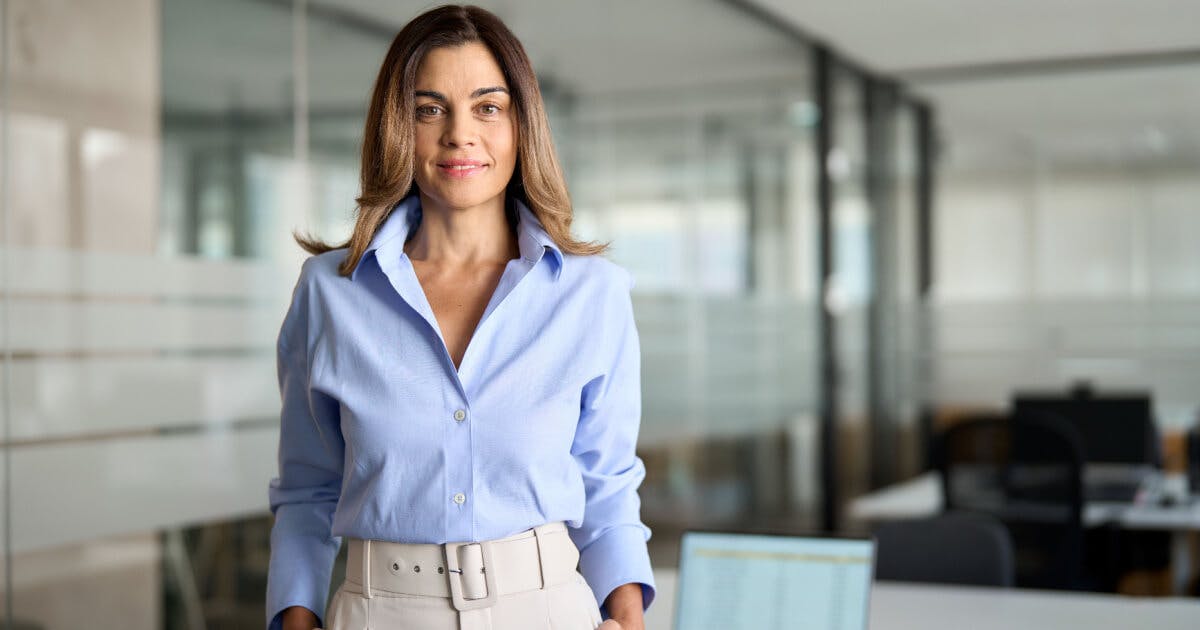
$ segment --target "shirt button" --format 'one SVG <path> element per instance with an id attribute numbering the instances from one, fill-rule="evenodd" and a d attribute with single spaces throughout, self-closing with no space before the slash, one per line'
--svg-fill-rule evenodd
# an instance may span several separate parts
<path id="1" fill-rule="evenodd" d="M 462 505 L 466 499 L 465 495 L 462 493 L 458 493 L 454 495 L 453 500 L 456 504 Z"/>
<path id="2" fill-rule="evenodd" d="M 456 421 L 461 422 L 466 418 L 466 413 L 463 409 L 459 409 L 454 412 L 453 416 Z"/>

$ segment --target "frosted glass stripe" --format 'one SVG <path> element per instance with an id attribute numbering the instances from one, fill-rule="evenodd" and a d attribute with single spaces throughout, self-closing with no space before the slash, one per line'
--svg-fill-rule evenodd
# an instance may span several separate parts
<path id="1" fill-rule="evenodd" d="M 11 439 L 15 441 L 65 438 L 134 430 L 163 429 L 200 424 L 225 425 L 238 420 L 279 417 L 279 397 L 274 354 L 269 352 L 255 356 L 231 357 L 168 357 L 18 360 L 12 363 Z"/>
<path id="2" fill-rule="evenodd" d="M 271 303 L 233 304 L 214 303 L 196 304 L 153 302 L 140 303 L 122 302 L 59 301 L 14 297 L 11 302 L 11 348 L 15 354 L 45 354 L 214 349 L 252 349 L 273 348 L 288 303 L 282 300 Z"/>
<path id="3" fill-rule="evenodd" d="M 1133 323 L 1144 325 L 1155 324 L 1194 324 L 1200 320 L 1200 301 L 1155 299 L 1142 301 L 1106 300 L 1078 301 L 1074 302 L 1056 301 L 956 302 L 938 303 L 931 312 L 940 326 L 966 325 L 971 326 L 991 324 L 1071 322 L 1086 325 Z"/>
<path id="4" fill-rule="evenodd" d="M 635 294 L 634 305 L 641 341 L 643 368 L 643 424 L 639 443 L 644 447 L 675 443 L 683 435 L 738 435 L 779 429 L 790 417 L 815 410 L 817 330 L 815 305 L 810 301 L 776 298 L 694 296 Z"/>
<path id="5" fill-rule="evenodd" d="M 217 260 L 198 257 L 156 256 L 44 248 L 14 248 L 10 252 L 14 268 L 9 275 L 10 289 L 14 294 L 112 296 L 164 296 L 188 298 L 241 298 L 255 300 L 286 297 L 294 286 L 299 270 L 299 261 L 291 265 L 273 261 Z"/>
<path id="6" fill-rule="evenodd" d="M 210 521 L 230 520 L 268 512 L 267 485 L 276 470 L 277 429 L 257 428 L 239 431 L 219 431 L 83 443 L 12 448 L 9 452 L 14 480 L 11 505 L 13 553 L 18 553 L 111 536 L 149 531 Z"/>

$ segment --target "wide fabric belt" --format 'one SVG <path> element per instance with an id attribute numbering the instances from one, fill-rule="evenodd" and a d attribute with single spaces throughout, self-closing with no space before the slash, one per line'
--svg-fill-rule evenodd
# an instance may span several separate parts
<path id="1" fill-rule="evenodd" d="M 579 555 L 562 522 L 555 522 L 533 528 L 506 538 L 475 543 L 408 544 L 350 538 L 345 580 L 360 587 L 363 597 L 405 595 L 449 597 L 458 611 L 492 606 L 499 596 L 551 587 L 575 579 Z"/>

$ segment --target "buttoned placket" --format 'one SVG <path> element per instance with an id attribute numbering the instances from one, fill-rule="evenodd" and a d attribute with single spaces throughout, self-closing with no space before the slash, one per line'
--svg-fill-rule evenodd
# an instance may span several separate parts
<path id="1" fill-rule="evenodd" d="M 537 265 L 545 255 L 545 250 L 526 234 L 519 234 L 518 238 L 527 241 L 521 249 L 536 252 L 536 256 L 521 255 L 507 264 L 465 351 L 459 366 L 455 367 L 439 325 L 410 260 L 403 250 L 404 239 L 398 236 L 375 252 L 375 260 L 393 288 L 407 304 L 417 312 L 426 323 L 440 349 L 444 369 L 454 387 L 445 393 L 445 399 L 452 404 L 449 413 L 452 423 L 444 449 L 447 463 L 444 480 L 447 492 L 446 531 L 449 541 L 465 541 L 474 539 L 473 501 L 475 468 L 473 441 L 474 433 L 469 402 L 469 385 L 474 377 L 473 347 L 485 342 L 491 316 Z"/>
<path id="2" fill-rule="evenodd" d="M 449 541 L 467 541 L 473 539 L 474 487 L 473 426 L 468 419 L 470 410 L 458 388 L 447 387 L 444 393 L 447 403 L 446 409 L 443 413 L 444 433 L 447 437 L 444 446 L 447 464 L 444 475 L 446 491 L 446 533 Z"/>

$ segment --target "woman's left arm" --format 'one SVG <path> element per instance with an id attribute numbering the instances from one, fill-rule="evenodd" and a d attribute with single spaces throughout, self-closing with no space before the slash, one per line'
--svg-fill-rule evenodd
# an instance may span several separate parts
<path id="1" fill-rule="evenodd" d="M 654 584 L 647 546 L 650 531 L 640 520 L 640 502 L 637 491 L 645 475 L 645 468 L 635 451 L 641 415 L 640 349 L 631 300 L 632 277 L 620 267 L 613 269 L 599 303 L 592 308 L 593 319 L 578 326 L 589 335 L 590 349 L 597 354 L 585 360 L 599 367 L 591 380 L 583 386 L 579 419 L 571 452 L 580 466 L 586 498 L 582 525 L 568 531 L 580 552 L 580 569 L 602 607 L 602 613 L 624 624 L 622 630 L 642 630 L 641 615 L 654 599 Z"/>
<path id="2" fill-rule="evenodd" d="M 602 625 L 600 630 L 619 630 L 611 624 L 616 621 L 620 630 L 644 630 L 643 599 L 642 585 L 634 583 L 621 585 L 611 593 L 606 601 L 606 607 L 610 613 L 611 617 L 608 628 Z"/>

